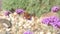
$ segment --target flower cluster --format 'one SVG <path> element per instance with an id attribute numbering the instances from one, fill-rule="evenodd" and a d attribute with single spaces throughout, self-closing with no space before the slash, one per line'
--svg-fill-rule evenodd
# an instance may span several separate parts
<path id="1" fill-rule="evenodd" d="M 49 25 L 50 25 L 56 28 L 60 28 L 60 19 L 59 18 L 55 16 L 51 16 L 51 17 L 46 18 L 42 20 L 42 23 Z"/>
<path id="2" fill-rule="evenodd" d="M 4 14 L 5 16 L 9 16 L 10 12 L 11 11 L 5 11 Z"/>
<path id="3" fill-rule="evenodd" d="M 60 10 L 60 7 L 58 6 L 53 6 L 51 9 L 52 12 L 56 12 Z"/>
<path id="4" fill-rule="evenodd" d="M 24 12 L 24 10 L 22 9 L 17 9 L 15 10 L 17 14 L 20 14 Z"/>

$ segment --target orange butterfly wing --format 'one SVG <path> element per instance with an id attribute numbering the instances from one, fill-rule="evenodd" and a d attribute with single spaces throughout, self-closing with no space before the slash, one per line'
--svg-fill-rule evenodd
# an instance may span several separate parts
<path id="1" fill-rule="evenodd" d="M 30 14 L 26 12 L 25 11 L 24 16 L 26 19 L 31 19 L 32 15 L 31 17 L 31 14 Z"/>

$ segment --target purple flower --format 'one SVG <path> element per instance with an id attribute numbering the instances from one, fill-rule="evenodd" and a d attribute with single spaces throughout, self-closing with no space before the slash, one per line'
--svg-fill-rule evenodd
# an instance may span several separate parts
<path id="1" fill-rule="evenodd" d="M 25 11 L 22 9 L 17 9 L 15 10 L 17 14 L 21 14 Z"/>
<path id="2" fill-rule="evenodd" d="M 59 20 L 59 18 L 55 16 L 51 16 L 50 19 L 51 22 L 58 22 Z"/>
<path id="3" fill-rule="evenodd" d="M 56 25 L 59 29 L 60 27 L 60 23 L 59 21 Z"/>
<path id="4" fill-rule="evenodd" d="M 46 18 L 42 20 L 42 23 L 53 26 L 55 28 L 59 28 L 60 26 L 60 19 L 59 18 L 55 16 L 51 16 L 51 17 Z"/>
<path id="5" fill-rule="evenodd" d="M 42 23 L 47 24 L 49 23 L 49 19 L 47 18 L 46 18 L 42 20 Z"/>
<path id="6" fill-rule="evenodd" d="M 52 12 L 56 12 L 60 10 L 60 7 L 58 6 L 53 6 L 51 9 Z"/>
<path id="7" fill-rule="evenodd" d="M 9 16 L 10 12 L 8 11 L 4 12 L 5 17 L 6 16 Z"/>
<path id="8" fill-rule="evenodd" d="M 22 34 L 34 34 L 30 31 L 27 31 Z"/>

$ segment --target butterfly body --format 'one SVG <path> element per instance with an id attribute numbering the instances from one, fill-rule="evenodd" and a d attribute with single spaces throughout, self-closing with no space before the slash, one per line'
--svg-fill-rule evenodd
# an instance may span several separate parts
<path id="1" fill-rule="evenodd" d="M 34 15 L 27 12 L 24 12 L 23 17 L 26 19 L 30 20 Z"/>

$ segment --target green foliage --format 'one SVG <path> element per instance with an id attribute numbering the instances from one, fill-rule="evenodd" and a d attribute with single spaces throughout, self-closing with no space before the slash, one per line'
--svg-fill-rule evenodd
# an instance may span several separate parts
<path id="1" fill-rule="evenodd" d="M 26 11 L 30 13 L 34 13 L 38 16 L 42 16 L 40 15 L 46 12 L 49 12 L 51 7 L 55 5 L 60 5 L 60 0 L 3 0 L 3 3 L 2 8 L 5 10 L 11 10 L 13 7 L 13 9 L 22 8 L 26 10 Z"/>

